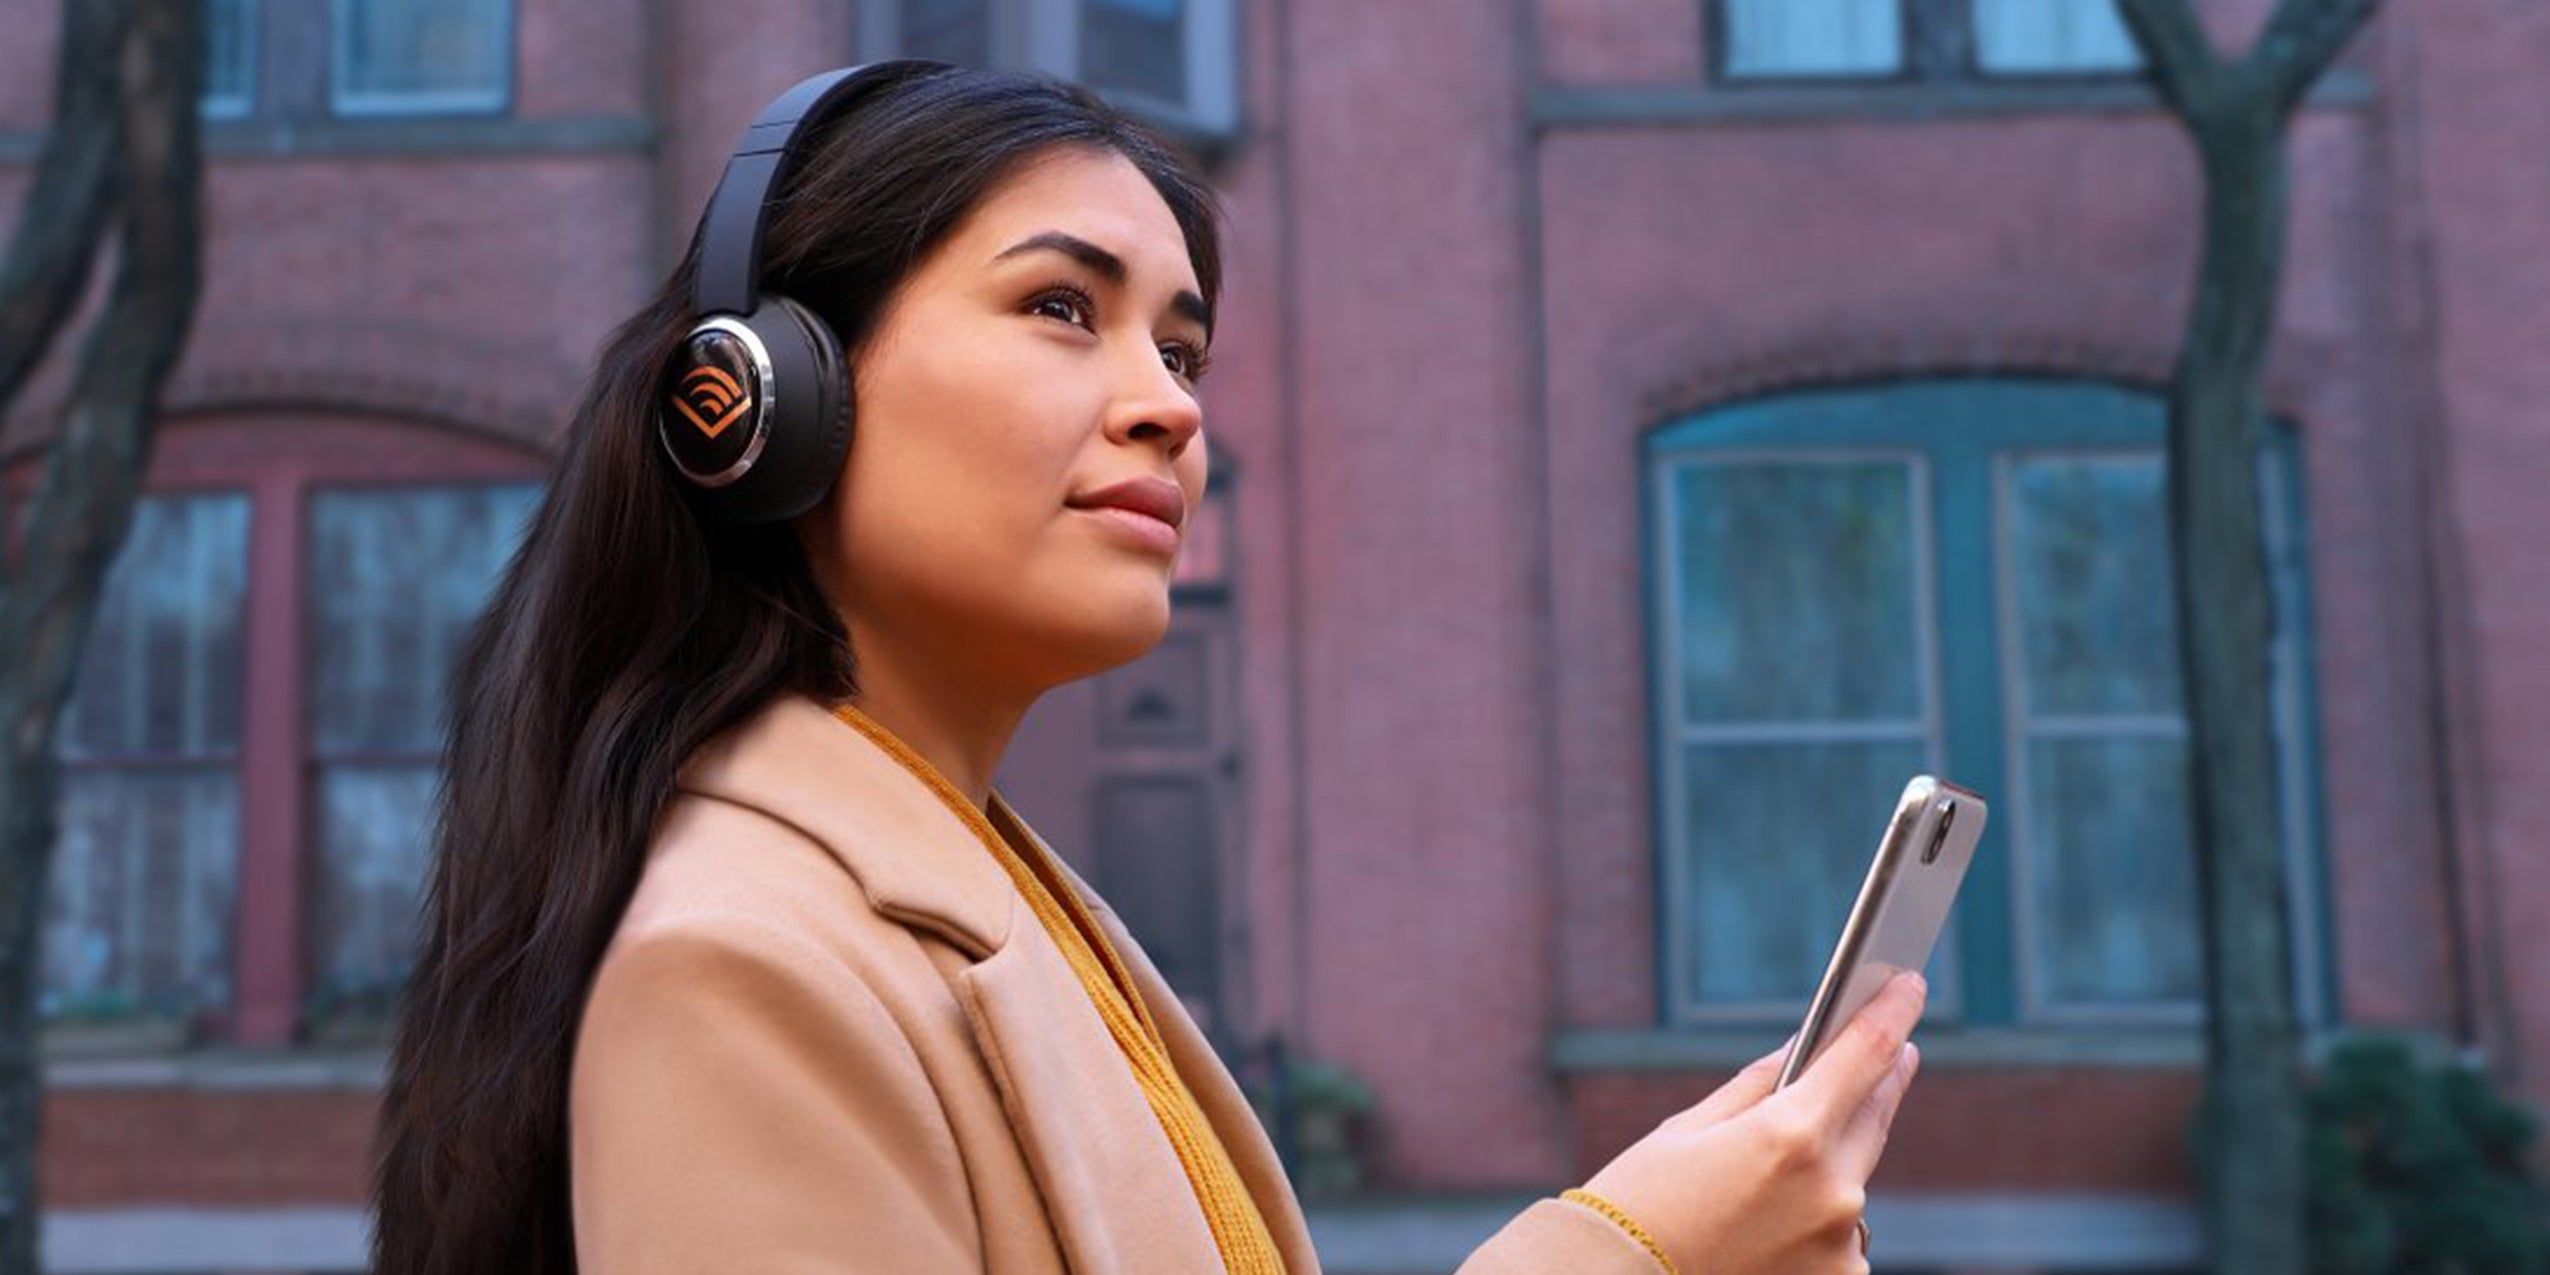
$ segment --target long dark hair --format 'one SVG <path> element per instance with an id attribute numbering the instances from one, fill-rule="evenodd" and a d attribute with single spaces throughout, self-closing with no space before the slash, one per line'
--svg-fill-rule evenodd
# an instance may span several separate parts
<path id="1" fill-rule="evenodd" d="M 788 524 L 726 526 L 699 515 L 659 454 L 652 417 L 659 375 L 694 315 L 697 243 L 652 299 L 611 335 L 574 416 L 549 487 L 459 663 L 452 687 L 417 965 L 405 993 L 379 1125 L 372 1269 L 380 1274 L 574 1271 L 564 1119 L 573 1040 L 592 974 L 637 882 L 654 828 L 687 754 L 779 693 L 842 698 L 856 690 L 856 659 Z M 973 69 L 920 71 L 871 91 L 841 119 L 817 123 L 764 231 L 762 285 L 801 300 L 829 323 L 855 357 L 895 288 L 987 193 L 1028 158 L 1059 146 L 1113 150 L 1138 166 L 1175 214 L 1208 305 L 1220 291 L 1217 212 L 1210 190 L 1160 141 L 1084 90 L 1046 77 Z"/>

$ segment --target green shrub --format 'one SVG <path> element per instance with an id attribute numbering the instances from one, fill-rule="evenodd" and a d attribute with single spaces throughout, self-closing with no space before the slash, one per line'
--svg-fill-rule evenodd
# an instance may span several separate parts
<path id="1" fill-rule="evenodd" d="M 1296 1190 L 1306 1197 L 1338 1196 L 1359 1190 L 1365 1183 L 1365 1154 L 1376 1097 L 1369 1084 L 1342 1065 L 1279 1053 L 1281 1080 L 1268 1077 L 1244 1085 L 1253 1107 L 1279 1147 L 1289 1149 L 1295 1162 L 1287 1166 L 1294 1175 Z M 1289 1129 L 1277 1128 L 1275 1085 L 1281 1084 Z"/>
<path id="2" fill-rule="evenodd" d="M 2309 1087 L 2306 1168 L 2313 1275 L 2543 1275 L 2550 1272 L 2550 1195 L 2527 1158 L 2539 1124 L 2534 1115 L 2495 1093 L 2486 1073 L 2457 1065 L 2420 1068 L 2403 1041 L 2369 1036 L 2336 1046 Z"/>

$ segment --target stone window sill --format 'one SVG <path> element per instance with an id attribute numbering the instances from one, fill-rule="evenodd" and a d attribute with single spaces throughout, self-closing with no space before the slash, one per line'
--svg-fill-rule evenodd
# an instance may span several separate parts
<path id="1" fill-rule="evenodd" d="M 639 116 L 421 116 L 332 117 L 313 120 L 207 119 L 202 139 L 207 156 L 215 160 L 320 157 L 454 157 L 492 155 L 601 155 L 646 152 L 655 145 L 659 132 L 653 121 Z M 0 165 L 33 163 L 41 155 L 43 131 L 0 131 Z"/>
<path id="2" fill-rule="evenodd" d="M 1530 118 L 1541 129 L 1828 119 L 1916 123 L 1944 118 L 2064 114 L 2164 113 L 2164 103 L 2140 77 L 2100 77 L 2075 79 L 1921 80 L 1826 83 L 1794 82 L 1541 87 L 1531 95 Z M 2360 68 L 2336 67 L 2323 76 L 2305 98 L 2305 108 L 2357 108 L 2376 99 L 2375 81 Z"/>

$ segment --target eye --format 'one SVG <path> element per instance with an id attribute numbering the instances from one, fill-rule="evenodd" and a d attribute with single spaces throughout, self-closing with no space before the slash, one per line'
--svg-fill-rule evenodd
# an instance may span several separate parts
<path id="1" fill-rule="evenodd" d="M 1027 305 L 1030 313 L 1059 320 L 1085 329 L 1094 327 L 1095 304 L 1086 292 L 1069 285 L 1055 285 L 1036 295 Z"/>
<path id="2" fill-rule="evenodd" d="M 1202 347 L 1184 342 L 1172 342 L 1161 347 L 1162 362 L 1173 374 L 1193 383 L 1201 379 L 1210 365 L 1210 354 Z"/>

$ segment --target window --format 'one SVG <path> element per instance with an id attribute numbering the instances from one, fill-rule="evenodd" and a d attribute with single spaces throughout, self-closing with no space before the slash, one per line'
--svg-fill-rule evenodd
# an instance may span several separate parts
<path id="1" fill-rule="evenodd" d="M 2141 61 L 2112 0 L 1721 0 L 1716 9 L 1721 71 L 1728 79 L 1814 79 L 1837 78 L 1938 80 L 1990 76 L 2111 74 L 2134 72 Z"/>
<path id="2" fill-rule="evenodd" d="M 296 128 L 338 116 L 368 118 L 421 115 L 502 114 L 512 100 L 515 11 L 511 0 L 205 0 L 207 69 L 201 104 L 207 120 L 260 121 Z"/>
<path id="3" fill-rule="evenodd" d="M 240 750 L 249 503 L 245 494 L 144 495 L 135 505 L 131 530 L 107 577 L 60 731 L 64 770 L 44 944 L 41 1013 L 50 1022 L 147 1019 L 189 1021 L 225 1010 L 230 1002 L 230 942 L 240 843 Z"/>
<path id="4" fill-rule="evenodd" d="M 509 0 L 332 0 L 331 102 L 340 114 L 492 113 L 504 110 L 509 100 L 512 75 L 513 13 Z"/>
<path id="5" fill-rule="evenodd" d="M 1027 0 L 862 0 L 860 42 L 868 57 L 918 56 L 966 64 L 1038 69 L 1088 84 L 1129 110 L 1183 131 L 1225 135 L 1236 127 L 1234 0 L 1066 0 L 1050 3 Z"/>
<path id="6" fill-rule="evenodd" d="M 2007 655 L 2009 812 L 2018 820 L 2025 894 L 2020 902 L 2030 1003 L 2050 1008 L 2191 1003 L 2203 997 L 2184 769 L 2186 756 L 2164 495 L 2164 458 L 2153 450 L 2005 452 L 1995 463 L 1996 538 L 2005 581 L 2001 635 Z"/>
<path id="7" fill-rule="evenodd" d="M 1132 91 L 1164 104 L 1187 101 L 1189 60 L 1184 48 L 1185 0 L 1084 0 L 1080 7 L 1080 77 L 1100 89 Z"/>
<path id="8" fill-rule="evenodd" d="M 1892 75 L 1902 63 L 1902 11 L 1899 0 L 1726 0 L 1726 69 L 1728 75 Z"/>
<path id="9" fill-rule="evenodd" d="M 201 107 L 206 118 L 228 119 L 244 117 L 253 111 L 254 101 L 255 0 L 207 0 L 204 11 L 207 45 L 207 62 Z"/>
<path id="10" fill-rule="evenodd" d="M 1986 72 L 2030 74 L 2133 71 L 2140 66 L 2140 55 L 2111 0 L 1974 0 L 1975 51 L 1980 68 Z"/>
<path id="11" fill-rule="evenodd" d="M 360 1020 L 385 1015 L 409 968 L 448 681 L 463 644 L 516 545 L 539 489 L 535 483 L 430 488 L 338 488 L 311 495 L 307 571 L 313 878 L 307 903 L 313 963 L 307 1007 L 314 1019 Z"/>
<path id="12" fill-rule="evenodd" d="M 2191 1024 L 2201 1013 L 2200 953 L 2164 493 L 2163 406 L 2158 398 L 2104 386 L 1958 380 L 1785 396 L 1718 410 L 1662 428 L 1648 440 L 1659 850 L 1668 1020 L 1685 1024 L 1789 1015 L 1811 992 L 1889 805 L 1907 776 L 1925 768 L 1983 790 L 1995 814 L 1932 968 L 1935 1013 L 1981 1026 Z M 2278 626 L 2273 677 L 2301 1012 L 2316 1019 L 2329 1001 L 2312 826 L 2306 579 L 2293 447 L 2281 433 L 2261 467 Z"/>

